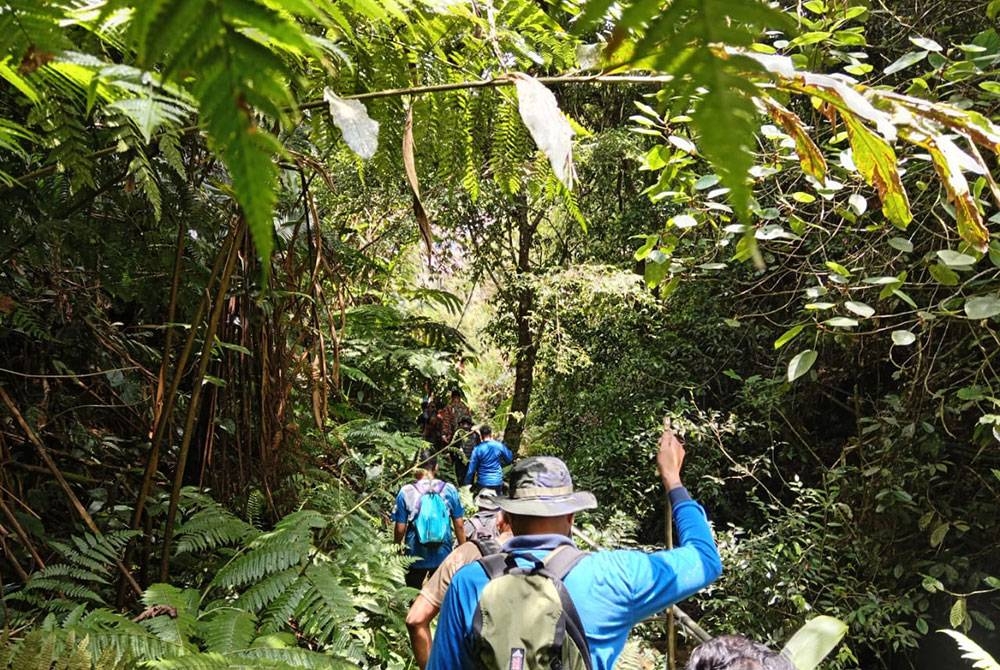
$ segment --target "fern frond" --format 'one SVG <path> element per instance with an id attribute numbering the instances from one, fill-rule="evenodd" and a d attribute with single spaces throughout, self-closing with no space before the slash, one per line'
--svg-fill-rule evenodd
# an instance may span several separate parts
<path id="1" fill-rule="evenodd" d="M 273 531 L 260 535 L 251 543 L 248 552 L 238 557 L 220 570 L 212 581 L 213 586 L 225 588 L 237 587 L 256 582 L 271 574 L 282 571 L 294 565 L 299 565 L 306 560 L 310 551 L 313 529 L 326 527 L 327 521 L 320 513 L 310 510 L 304 510 L 290 514 L 280 520 Z"/>
<path id="2" fill-rule="evenodd" d="M 296 610 L 296 618 L 304 633 L 313 640 L 324 642 L 330 640 L 341 625 L 353 619 L 355 612 L 351 596 L 339 582 L 336 569 L 328 564 L 313 564 L 306 569 L 305 575 L 311 587 Z"/>
<path id="3" fill-rule="evenodd" d="M 213 502 L 212 506 L 205 507 L 194 514 L 176 530 L 176 539 L 175 554 L 213 550 L 223 546 L 240 546 L 257 535 L 258 531 L 249 524 L 234 515 L 220 505 Z"/>
<path id="4" fill-rule="evenodd" d="M 195 649 L 191 639 L 195 627 L 199 598 L 199 592 L 193 589 L 181 589 L 168 584 L 152 584 L 143 594 L 142 601 L 149 608 L 168 608 L 168 611 L 142 620 L 141 624 L 160 639 L 187 649 Z"/>
<path id="5" fill-rule="evenodd" d="M 204 641 L 206 650 L 214 652 L 226 653 L 248 648 L 256 631 L 256 619 L 251 613 L 237 608 L 220 608 L 213 611 L 204 617 L 198 624 L 198 635 Z"/>

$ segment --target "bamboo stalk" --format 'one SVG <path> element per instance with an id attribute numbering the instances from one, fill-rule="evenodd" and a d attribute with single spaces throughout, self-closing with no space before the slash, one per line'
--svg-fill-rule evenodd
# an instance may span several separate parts
<path id="1" fill-rule="evenodd" d="M 0 397 L 36 449 L 42 459 L 63 490 L 72 507 L 80 517 L 91 532 L 99 537 L 103 535 L 91 516 L 74 493 L 68 482 L 37 435 L 26 421 L 9 395 L 4 388 L 0 385 Z M 124 563 L 116 559 L 115 563 L 137 595 L 141 594 L 142 590 Z"/>
<path id="2" fill-rule="evenodd" d="M 182 443 L 178 456 L 163 537 L 160 577 L 163 582 L 168 581 L 169 571 L 170 545 L 184 476 L 184 472 L 194 431 L 194 426 L 200 407 L 200 399 L 203 382 L 210 360 L 216 334 L 226 300 L 226 296 L 239 252 L 239 233 L 244 227 L 241 217 L 233 227 L 228 239 L 230 243 L 225 267 L 219 281 L 214 303 L 205 334 L 197 372 L 193 382 L 192 392 L 185 421 Z"/>
<path id="3" fill-rule="evenodd" d="M 28 535 L 1 497 L 0 500 L 0 509 L 7 518 L 11 526 L 36 563 L 39 569 L 45 569 L 45 563 L 35 548 Z M 17 567 L 19 567 L 13 557 L 11 557 L 11 561 Z"/>

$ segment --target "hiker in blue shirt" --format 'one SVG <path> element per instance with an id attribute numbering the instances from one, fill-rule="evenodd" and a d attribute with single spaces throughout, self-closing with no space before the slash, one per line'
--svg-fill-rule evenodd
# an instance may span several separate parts
<path id="1" fill-rule="evenodd" d="M 501 492 L 503 481 L 503 466 L 510 464 L 513 460 L 513 456 L 509 448 L 499 441 L 492 439 L 490 426 L 482 425 L 478 431 L 482 441 L 473 449 L 465 478 L 464 484 L 473 486 L 473 494 L 483 489 L 491 489 L 498 493 Z"/>
<path id="2" fill-rule="evenodd" d="M 660 438 L 657 464 L 662 483 L 672 502 L 679 543 L 677 549 L 648 552 L 633 550 L 602 551 L 584 555 L 562 580 L 582 624 L 593 670 L 611 670 L 633 626 L 711 584 L 722 572 L 720 557 L 702 507 L 691 499 L 681 482 L 680 472 L 684 454 L 683 444 L 667 429 Z M 511 469 L 508 495 L 498 495 L 495 499 L 511 524 L 515 536 L 502 547 L 520 566 L 528 567 L 563 545 L 573 545 L 570 539 L 575 512 L 596 508 L 596 500 L 590 492 L 574 492 L 570 474 L 563 461 L 552 457 L 532 457 L 522 460 Z M 489 581 L 483 564 L 477 562 L 461 568 L 454 577 L 442 605 L 439 625 L 433 644 L 427 670 L 471 669 L 485 667 L 482 659 L 483 641 L 477 639 L 477 612 L 481 596 Z M 522 660 L 525 649 L 515 648 L 511 654 L 512 662 Z"/>
<path id="3" fill-rule="evenodd" d="M 395 507 L 392 517 L 394 522 L 394 543 L 405 543 L 405 553 L 418 559 L 409 567 L 405 581 L 407 586 L 419 589 L 425 580 L 444 560 L 452 550 L 454 539 L 461 545 L 466 539 L 463 519 L 464 511 L 457 490 L 452 484 L 436 479 L 437 459 L 428 450 L 420 454 L 420 463 L 417 467 L 418 479 L 402 487 L 397 495 Z M 445 532 L 442 540 L 424 544 L 418 536 L 416 519 L 424 507 L 424 515 L 436 509 L 445 518 L 425 520 L 430 526 L 444 527 Z M 444 505 L 437 505 L 427 497 L 436 495 L 443 499 Z"/>

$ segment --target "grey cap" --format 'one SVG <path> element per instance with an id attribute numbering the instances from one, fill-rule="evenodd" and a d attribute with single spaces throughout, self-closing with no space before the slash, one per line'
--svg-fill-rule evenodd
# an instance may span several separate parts
<path id="1" fill-rule="evenodd" d="M 597 501 L 592 493 L 584 491 L 574 491 L 571 475 L 565 463 L 556 457 L 540 456 L 523 459 L 513 466 L 509 474 L 510 489 L 508 495 L 489 496 L 503 511 L 518 515 L 548 517 L 559 516 L 597 507 Z"/>
<path id="2" fill-rule="evenodd" d="M 475 497 L 474 504 L 479 511 L 494 511 L 499 509 L 499 506 L 496 500 L 496 492 L 492 489 L 484 489 Z"/>

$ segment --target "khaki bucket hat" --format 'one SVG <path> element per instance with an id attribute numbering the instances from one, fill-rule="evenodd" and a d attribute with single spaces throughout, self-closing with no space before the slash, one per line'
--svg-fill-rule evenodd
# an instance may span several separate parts
<path id="1" fill-rule="evenodd" d="M 509 494 L 489 496 L 503 511 L 518 515 L 549 517 L 563 515 L 597 507 L 597 501 L 592 493 L 585 491 L 574 491 L 571 475 L 565 463 L 557 457 L 541 456 L 523 459 L 514 465 L 509 474 Z"/>

